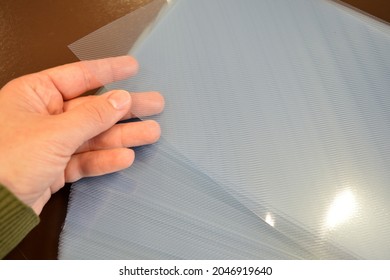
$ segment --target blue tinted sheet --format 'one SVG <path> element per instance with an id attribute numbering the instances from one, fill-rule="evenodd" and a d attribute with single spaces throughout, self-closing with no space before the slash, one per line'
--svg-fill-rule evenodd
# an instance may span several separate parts
<path id="1" fill-rule="evenodd" d="M 390 231 L 389 206 L 390 158 L 388 140 L 390 136 L 390 76 L 390 31 L 389 26 L 329 1 L 268 1 L 199 0 L 195 1 L 177 1 L 157 23 L 136 45 L 131 52 L 139 61 L 142 68 L 137 77 L 108 86 L 136 91 L 159 90 L 165 95 L 167 107 L 162 115 L 155 117 L 163 128 L 163 141 L 155 146 L 156 152 L 145 164 L 143 160 L 150 147 L 146 147 L 133 167 L 114 175 L 84 180 L 74 185 L 61 245 L 60 257 L 67 258 L 353 258 L 390 258 Z M 72 49 L 83 57 L 86 48 L 76 44 Z M 121 248 L 120 253 L 114 253 L 113 247 Z M 165 226 L 158 232 L 161 223 Z"/>

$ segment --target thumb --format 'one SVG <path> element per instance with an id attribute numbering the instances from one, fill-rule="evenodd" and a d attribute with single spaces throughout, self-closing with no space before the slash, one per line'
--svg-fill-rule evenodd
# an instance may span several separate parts
<path id="1" fill-rule="evenodd" d="M 124 116 L 129 112 L 131 105 L 131 96 L 127 91 L 121 90 L 115 90 L 106 93 L 80 105 L 69 111 L 61 115 L 61 127 L 66 136 L 65 137 L 69 139 L 73 145 L 72 146 L 76 149 L 83 143 L 110 128 Z"/>

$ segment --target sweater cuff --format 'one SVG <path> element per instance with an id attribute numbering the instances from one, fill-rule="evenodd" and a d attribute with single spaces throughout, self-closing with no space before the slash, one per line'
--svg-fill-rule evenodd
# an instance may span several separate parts
<path id="1" fill-rule="evenodd" d="M 0 259 L 4 258 L 17 244 L 21 242 L 24 237 L 39 223 L 39 218 L 32 209 L 22 202 L 4 186 L 0 185 Z"/>

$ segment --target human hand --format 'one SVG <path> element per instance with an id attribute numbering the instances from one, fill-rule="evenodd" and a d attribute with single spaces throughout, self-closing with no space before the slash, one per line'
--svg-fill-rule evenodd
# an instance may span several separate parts
<path id="1" fill-rule="evenodd" d="M 119 120 L 156 114 L 162 111 L 164 104 L 162 96 L 156 92 L 137 93 L 131 94 L 121 90 L 114 90 L 99 96 L 78 96 L 86 91 L 114 81 L 136 74 L 138 67 L 137 61 L 128 56 L 100 60 L 79 62 L 50 69 L 18 78 L 5 85 L 0 91 L 0 183 L 4 185 L 38 214 L 51 196 L 68 182 L 73 182 L 83 177 L 95 176 L 113 172 L 129 167 L 134 159 L 134 152 L 127 148 L 141 145 L 154 143 L 160 136 L 160 126 L 152 120 L 122 124 L 116 124 Z"/>

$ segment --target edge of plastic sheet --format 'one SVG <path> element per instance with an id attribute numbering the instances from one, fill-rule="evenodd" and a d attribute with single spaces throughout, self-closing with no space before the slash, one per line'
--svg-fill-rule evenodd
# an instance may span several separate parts
<path id="1" fill-rule="evenodd" d="M 356 17 L 356 16 L 360 18 L 362 20 L 373 26 L 379 30 L 389 35 L 390 35 L 388 27 L 390 26 L 390 22 L 387 22 L 387 21 L 367 12 L 360 9 L 352 5 L 341 0 L 325 0 L 328 2 L 333 5 L 338 6 L 338 8 L 342 9 L 346 11 L 352 15 Z"/>
<path id="2" fill-rule="evenodd" d="M 146 36 L 150 31 L 154 25 L 163 15 L 176 1 L 158 0 L 154 0 L 149 3 L 114 21 L 81 38 L 68 46 L 71 51 L 81 60 L 89 60 L 124 55 L 128 55 L 134 44 L 142 37 Z"/>

